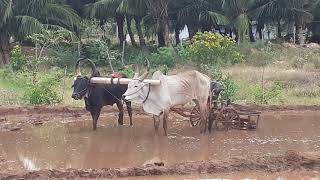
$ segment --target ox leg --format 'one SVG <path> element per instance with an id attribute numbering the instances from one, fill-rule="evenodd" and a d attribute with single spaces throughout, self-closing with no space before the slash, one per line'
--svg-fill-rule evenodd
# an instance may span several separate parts
<path id="1" fill-rule="evenodd" d="M 124 110 L 123 105 L 121 101 L 119 101 L 116 103 L 119 111 L 118 118 L 118 123 L 119 125 L 123 125 L 123 120 Z"/>
<path id="2" fill-rule="evenodd" d="M 201 122 L 200 126 L 201 130 L 200 128 L 200 133 L 205 133 L 207 128 L 208 112 L 206 106 L 206 104 L 200 104 L 200 110 Z"/>
<path id="3" fill-rule="evenodd" d="M 169 116 L 167 115 L 169 115 L 169 111 L 167 110 L 165 110 L 163 114 L 163 127 L 165 135 L 166 137 L 167 135 L 167 121 Z"/>
<path id="4" fill-rule="evenodd" d="M 90 111 L 92 117 L 93 123 L 93 130 L 96 130 L 97 128 L 97 122 L 100 115 L 101 109 L 97 109 L 99 110 Z"/>
<path id="5" fill-rule="evenodd" d="M 127 101 L 126 104 L 127 109 L 130 121 L 130 126 L 133 126 L 132 119 L 132 109 L 131 102 Z"/>
<path id="6" fill-rule="evenodd" d="M 213 114 L 209 111 L 209 117 L 208 122 L 209 120 L 209 125 L 208 128 L 210 134 L 212 130 L 213 119 L 214 120 Z"/>
<path id="7" fill-rule="evenodd" d="M 158 132 L 160 121 L 160 116 L 153 115 L 154 125 L 155 131 Z"/>

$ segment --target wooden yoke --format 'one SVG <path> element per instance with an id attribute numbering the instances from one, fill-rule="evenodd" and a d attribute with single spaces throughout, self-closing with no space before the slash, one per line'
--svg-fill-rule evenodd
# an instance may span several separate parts
<path id="1" fill-rule="evenodd" d="M 132 81 L 132 79 L 126 78 L 115 78 L 99 77 L 94 77 L 90 79 L 90 82 L 96 84 L 129 84 L 130 81 Z M 161 82 L 160 80 L 144 79 L 143 82 L 148 83 L 150 83 L 150 85 L 156 85 L 156 86 L 161 84 Z"/>

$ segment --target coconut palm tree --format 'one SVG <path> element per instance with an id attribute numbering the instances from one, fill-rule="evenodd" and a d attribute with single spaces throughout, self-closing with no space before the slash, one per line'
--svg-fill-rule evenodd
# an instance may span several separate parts
<path id="1" fill-rule="evenodd" d="M 256 0 L 187 0 L 185 1 L 181 1 L 181 7 L 178 11 L 178 18 L 181 23 L 188 25 L 189 33 L 191 37 L 200 29 L 203 31 L 208 31 L 216 29 L 222 34 L 232 34 L 232 32 L 235 32 L 236 36 L 240 38 L 239 40 L 242 42 L 250 26 L 250 14 L 253 8 L 256 4 Z M 224 26 L 224 33 L 219 29 Z"/>
<path id="2" fill-rule="evenodd" d="M 20 38 L 24 37 L 35 32 L 39 32 L 44 26 L 60 26 L 74 31 L 78 29 L 79 22 L 80 20 L 77 14 L 67 5 L 63 1 L 47 0 L 21 0 L 17 1 L 9 0 L 0 0 L 0 63 L 5 64 L 10 64 L 10 52 L 9 41 L 11 37 Z"/>
<path id="3" fill-rule="evenodd" d="M 122 2 L 122 0 L 99 0 L 95 2 L 88 4 L 86 10 L 87 14 L 92 18 L 95 18 L 101 21 L 105 21 L 111 18 L 114 18 L 117 24 L 118 30 L 118 36 L 119 42 L 121 46 L 125 40 L 124 29 L 125 16 L 124 14 L 117 11 L 118 8 Z"/>
<path id="4" fill-rule="evenodd" d="M 122 13 L 125 14 L 126 14 L 127 20 L 128 34 L 129 32 L 130 37 L 133 37 L 133 33 L 131 31 L 131 20 L 133 19 L 135 22 L 136 29 L 138 34 L 140 45 L 141 47 L 145 47 L 146 45 L 142 29 L 142 23 L 143 17 L 147 15 L 147 9 L 146 4 L 144 0 L 122 0 L 122 2 L 118 8 L 117 11 Z M 134 38 L 131 38 L 131 40 L 134 40 Z"/>
<path id="5" fill-rule="evenodd" d="M 268 2 L 264 4 L 264 5 L 260 7 L 260 17 L 268 17 L 270 20 L 275 21 L 278 23 L 278 27 L 280 26 L 280 21 L 284 21 L 290 25 L 294 25 L 296 27 L 297 33 L 299 37 L 299 43 L 302 44 L 304 43 L 304 38 L 303 31 L 306 27 L 306 24 L 310 22 L 313 18 L 312 11 L 316 4 L 319 3 L 319 0 L 268 0 Z M 279 36 L 282 32 L 278 32 Z M 278 31 L 282 30 L 278 28 Z M 291 29 L 293 29 L 292 26 Z"/>

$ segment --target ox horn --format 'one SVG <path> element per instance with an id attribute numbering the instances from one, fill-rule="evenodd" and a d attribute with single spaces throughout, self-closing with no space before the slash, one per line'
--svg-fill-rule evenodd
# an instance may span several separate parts
<path id="1" fill-rule="evenodd" d="M 141 81 L 142 81 L 148 76 L 150 69 L 150 63 L 148 59 L 146 57 L 147 69 L 138 79 Z"/>
<path id="2" fill-rule="evenodd" d="M 92 70 L 92 74 L 91 75 L 92 77 L 99 76 L 100 76 L 100 74 L 96 67 L 96 66 L 93 62 L 92 60 L 88 59 L 86 60 L 88 61 L 90 65 Z"/>
<path id="3" fill-rule="evenodd" d="M 77 76 L 80 76 L 81 75 L 81 71 L 80 66 L 81 61 L 86 60 L 83 58 L 81 58 L 77 60 L 75 67 L 76 72 Z"/>
<path id="4" fill-rule="evenodd" d="M 139 69 L 138 64 L 133 65 L 135 66 L 135 73 L 133 79 L 137 79 L 139 76 Z"/>

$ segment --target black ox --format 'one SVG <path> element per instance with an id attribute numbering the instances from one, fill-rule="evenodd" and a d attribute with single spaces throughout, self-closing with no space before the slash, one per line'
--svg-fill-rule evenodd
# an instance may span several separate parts
<path id="1" fill-rule="evenodd" d="M 102 107 L 108 105 L 112 106 L 116 104 L 119 110 L 118 123 L 119 125 L 123 125 L 123 121 L 124 109 L 122 101 L 123 95 L 127 89 L 128 85 L 112 84 L 94 84 L 90 83 L 90 78 L 95 77 L 100 77 L 100 74 L 95 65 L 91 60 L 87 59 L 92 69 L 92 73 L 90 77 L 86 76 L 82 76 L 80 70 L 80 63 L 86 59 L 81 59 L 77 61 L 76 66 L 77 77 L 76 77 L 72 86 L 74 90 L 73 91 L 72 98 L 76 100 L 80 100 L 84 97 L 86 110 L 90 112 L 92 117 L 93 123 L 93 130 L 96 130 L 98 118 L 99 118 Z M 130 120 L 130 124 L 132 127 L 132 113 L 131 102 L 126 101 L 127 110 L 129 115 Z M 126 77 L 125 74 L 121 76 Z"/>

